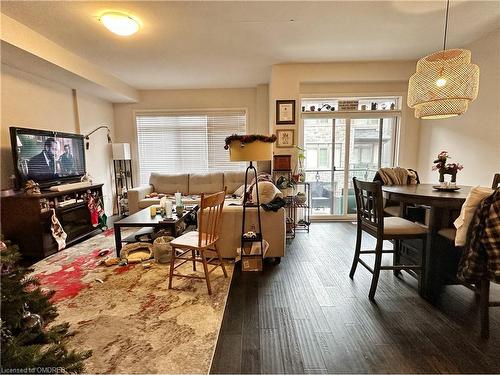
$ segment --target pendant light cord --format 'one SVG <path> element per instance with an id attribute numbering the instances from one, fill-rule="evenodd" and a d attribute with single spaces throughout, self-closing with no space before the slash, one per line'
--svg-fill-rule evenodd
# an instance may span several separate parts
<path id="1" fill-rule="evenodd" d="M 444 38 L 443 47 L 443 51 L 446 50 L 447 34 L 448 23 L 449 7 L 450 0 L 447 0 L 446 12 L 445 21 Z"/>

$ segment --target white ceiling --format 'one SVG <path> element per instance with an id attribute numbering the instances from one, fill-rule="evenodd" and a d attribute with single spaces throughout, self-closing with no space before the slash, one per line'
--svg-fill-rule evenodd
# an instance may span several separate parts
<path id="1" fill-rule="evenodd" d="M 226 87 L 247 87 L 269 82 L 271 65 L 279 63 L 346 61 L 401 60 L 413 59 L 442 48 L 445 5 L 444 1 L 297 1 L 293 2 L 249 1 L 214 2 L 207 1 L 151 2 L 35 1 L 1 1 L 2 12 L 93 63 L 137 89 Z M 477 39 L 500 26 L 500 1 L 457 1 L 451 1 L 448 43 L 449 47 L 460 47 Z M 118 37 L 106 30 L 97 20 L 98 15 L 105 10 L 127 11 L 141 19 L 143 28 L 133 37 Z"/>

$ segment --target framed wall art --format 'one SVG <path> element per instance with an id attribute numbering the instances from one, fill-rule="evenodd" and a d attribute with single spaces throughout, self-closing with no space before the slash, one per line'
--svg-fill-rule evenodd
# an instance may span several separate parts
<path id="1" fill-rule="evenodd" d="M 292 171 L 291 160 L 291 155 L 274 155 L 273 158 L 273 170 L 276 171 Z"/>
<path id="2" fill-rule="evenodd" d="M 276 100 L 276 125 L 295 125 L 295 100 Z"/>
<path id="3" fill-rule="evenodd" d="M 294 145 L 294 130 L 290 129 L 286 129 L 288 130 L 277 130 L 276 132 L 277 138 L 276 147 L 281 148 L 292 148 Z"/>

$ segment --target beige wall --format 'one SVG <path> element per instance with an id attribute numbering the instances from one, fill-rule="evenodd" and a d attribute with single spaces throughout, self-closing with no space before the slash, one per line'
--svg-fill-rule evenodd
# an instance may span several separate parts
<path id="1" fill-rule="evenodd" d="M 86 167 L 88 172 L 96 183 L 104 183 L 103 192 L 105 202 L 106 212 L 108 214 L 116 211 L 114 196 L 115 189 L 114 189 L 113 166 L 111 145 L 107 143 L 106 129 L 101 129 L 89 137 L 89 148 L 86 152 Z M 82 92 L 78 92 L 77 95 L 80 130 L 80 134 L 88 134 L 97 127 L 103 125 L 110 127 L 111 131 L 111 140 L 115 142 L 114 120 L 113 107 L 112 103 L 100 99 Z"/>
<path id="2" fill-rule="evenodd" d="M 109 125 L 113 130 L 113 108 L 111 103 L 80 92 L 76 93 L 80 120 L 80 129 L 75 114 L 75 105 L 71 88 L 44 79 L 18 70 L 2 64 L 1 75 L 1 161 L 1 189 L 8 189 L 10 185 L 9 176 L 14 173 L 10 144 L 9 127 L 14 126 L 43 129 L 55 130 L 72 133 L 85 133 L 102 124 Z M 106 141 L 105 134 L 97 133 L 91 137 L 91 148 L 86 153 L 87 170 L 94 178 L 95 182 L 104 183 L 105 207 L 107 214 L 111 214 L 113 210 L 113 186 L 112 173 L 109 165 L 110 161 L 110 148 Z"/>
<path id="3" fill-rule="evenodd" d="M 359 94 L 390 95 L 399 95 L 403 96 L 402 121 L 400 132 L 400 142 L 399 165 L 416 168 L 418 156 L 419 121 L 415 119 L 412 112 L 405 105 L 406 101 L 407 81 L 415 67 L 415 63 L 410 61 L 394 62 L 339 63 L 303 64 L 282 64 L 273 66 L 269 90 L 269 126 L 274 133 L 276 129 L 275 108 L 276 99 L 296 99 L 296 126 L 279 126 L 279 129 L 295 129 L 298 134 L 299 145 L 301 144 L 303 132 L 300 116 L 300 97 L 309 95 L 323 94 L 355 96 Z M 275 148 L 275 153 L 297 155 L 294 149 Z"/>
<path id="4" fill-rule="evenodd" d="M 124 102 L 136 100 L 137 90 L 121 81 L 108 72 L 103 71 L 99 67 L 62 47 L 33 30 L 29 27 L 5 15 L 0 13 L 1 24 L 0 35 L 2 42 L 2 61 L 19 69 L 49 78 L 60 79 L 63 83 L 73 87 L 83 86 L 106 99 Z M 58 74 L 53 74 L 55 70 Z M 71 80 L 72 84 L 68 84 Z"/>
<path id="5" fill-rule="evenodd" d="M 134 176 L 138 176 L 138 166 L 137 139 L 134 112 L 144 110 L 166 110 L 224 108 L 247 108 L 248 118 L 247 132 L 268 134 L 268 115 L 267 106 L 268 100 L 267 91 L 267 85 L 260 85 L 255 88 L 217 89 L 173 90 L 145 90 L 139 92 L 139 102 L 130 104 L 114 104 L 114 121 L 116 125 L 115 131 L 117 142 L 130 143 L 133 156 L 133 162 Z M 135 179 L 136 185 L 139 180 Z"/>
<path id="6" fill-rule="evenodd" d="M 493 174 L 500 172 L 500 28 L 495 31 L 466 47 L 472 51 L 472 62 L 480 66 L 480 81 L 478 98 L 470 104 L 468 111 L 461 116 L 442 120 L 422 120 L 420 129 L 419 170 L 423 182 L 436 182 L 438 178 L 437 172 L 431 171 L 432 162 L 440 151 L 447 150 L 452 156 L 452 162 L 458 162 L 464 165 L 464 169 L 457 175 L 457 182 L 461 184 L 490 186 Z"/>

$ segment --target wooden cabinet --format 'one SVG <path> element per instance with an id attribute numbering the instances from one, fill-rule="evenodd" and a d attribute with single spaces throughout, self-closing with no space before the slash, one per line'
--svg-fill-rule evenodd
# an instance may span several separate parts
<path id="1" fill-rule="evenodd" d="M 9 240 L 18 245 L 24 259 L 32 261 L 41 259 L 58 251 L 58 246 L 52 235 L 51 226 L 52 209 L 54 209 L 57 217 L 67 235 L 66 242 L 66 248 L 88 236 L 98 229 L 92 225 L 90 214 L 87 204 L 87 200 L 90 194 L 102 200 L 102 184 L 92 185 L 92 186 L 59 192 L 44 192 L 38 195 L 29 195 L 22 193 L 12 193 L 2 192 L 1 203 L 1 230 L 4 238 Z"/>

